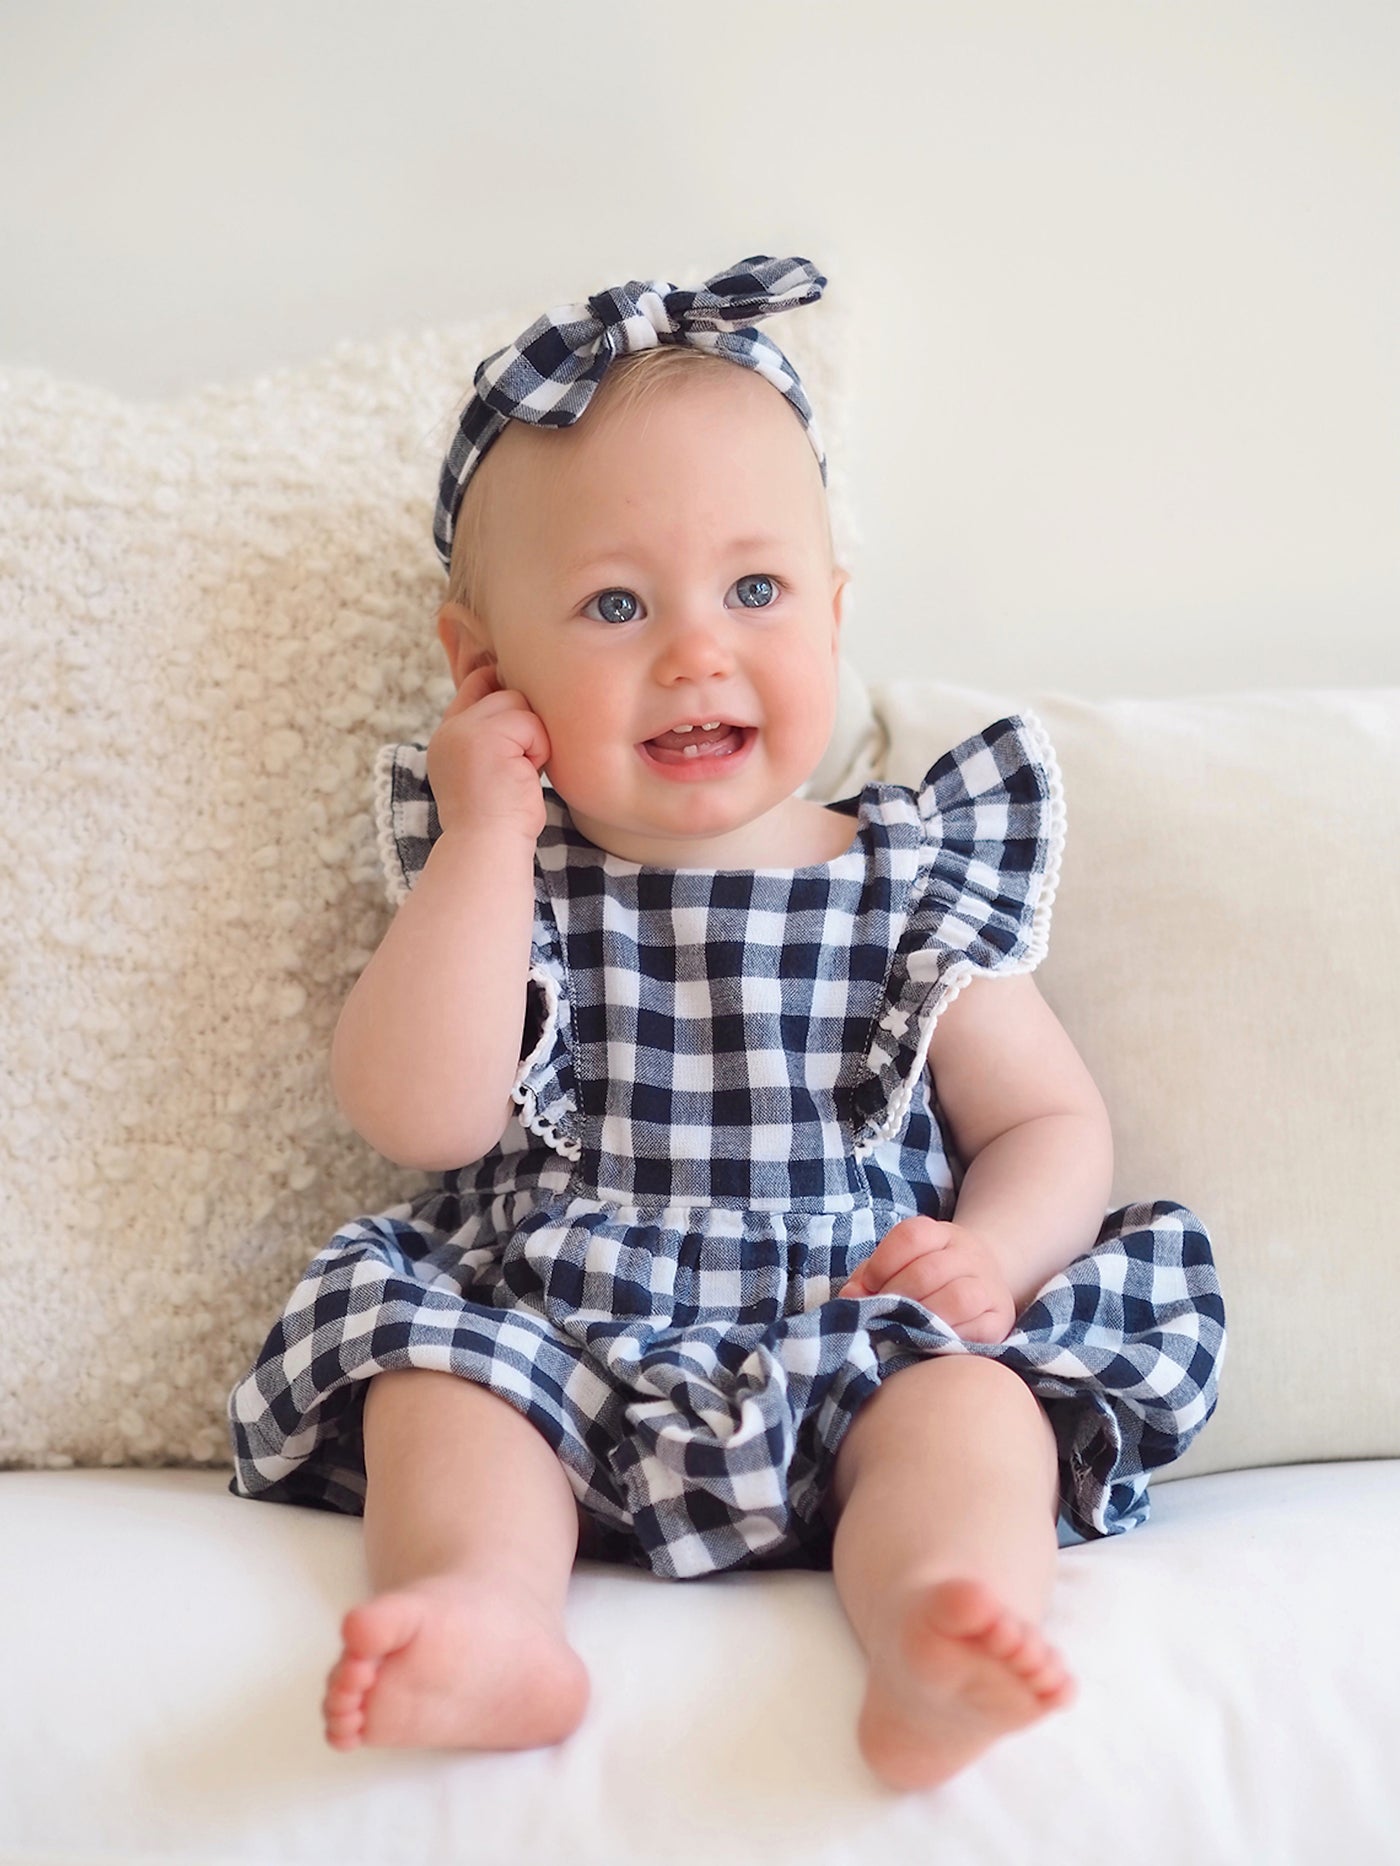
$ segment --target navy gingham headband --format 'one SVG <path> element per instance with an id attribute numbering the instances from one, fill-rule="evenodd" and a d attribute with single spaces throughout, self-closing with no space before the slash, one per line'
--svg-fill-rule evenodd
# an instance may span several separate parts
<path id="1" fill-rule="evenodd" d="M 826 482 L 827 466 L 813 413 L 796 373 L 779 347 L 752 326 L 753 321 L 817 300 L 828 281 L 807 259 L 754 255 L 707 279 L 698 289 L 679 288 L 664 280 L 632 281 L 600 291 L 581 304 L 567 304 L 544 314 L 511 343 L 486 358 L 474 372 L 474 386 L 443 464 L 433 535 L 443 566 L 450 570 L 453 533 L 468 481 L 509 419 L 553 427 L 572 425 L 582 416 L 609 365 L 620 356 L 666 344 L 690 344 L 757 371 L 783 394 L 801 418 Z"/>

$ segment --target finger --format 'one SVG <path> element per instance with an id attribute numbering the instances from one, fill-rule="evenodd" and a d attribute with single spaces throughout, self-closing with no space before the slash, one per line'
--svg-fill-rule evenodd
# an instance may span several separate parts
<path id="1" fill-rule="evenodd" d="M 550 743 L 543 721 L 533 712 L 525 695 L 516 689 L 483 690 L 473 698 L 470 682 L 473 677 L 468 677 L 443 716 L 442 725 L 454 714 L 472 708 L 480 720 L 509 716 L 517 726 L 523 720 L 524 729 L 511 732 L 516 741 L 539 769 L 549 759 Z"/>
<path id="2" fill-rule="evenodd" d="M 466 673 L 442 715 L 445 719 L 465 710 L 500 686 L 495 660 L 486 661 L 479 658 Z"/>
<path id="3" fill-rule="evenodd" d="M 903 1296 L 929 1307 L 934 1307 L 936 1299 L 943 1285 L 935 1270 L 925 1262 L 920 1262 L 897 1274 L 882 1286 L 881 1294 Z"/>
<path id="4" fill-rule="evenodd" d="M 1011 1326 L 1007 1323 L 1003 1314 L 994 1309 L 988 1309 L 983 1314 L 957 1326 L 954 1331 L 965 1341 L 996 1346 L 1005 1341 L 1011 1331 Z"/>
<path id="5" fill-rule="evenodd" d="M 984 1285 L 976 1285 L 974 1279 L 974 1288 L 955 1291 L 951 1298 L 945 1290 L 921 1299 L 927 1307 L 965 1340 L 997 1344 L 1007 1340 L 1015 1321 L 1011 1302 Z"/>
<path id="6" fill-rule="evenodd" d="M 967 1276 L 950 1276 L 936 1257 L 922 1259 L 890 1279 L 882 1288 L 881 1294 L 906 1296 L 931 1309 L 951 1326 L 982 1312 L 988 1305 L 987 1292 L 977 1279 Z"/>
<path id="7" fill-rule="evenodd" d="M 958 1327 L 987 1312 L 992 1305 L 987 1285 L 978 1276 L 962 1275 L 950 1278 L 933 1291 L 926 1303 L 951 1325 Z"/>
<path id="8" fill-rule="evenodd" d="M 551 744 L 545 725 L 537 714 L 527 708 L 524 716 L 530 726 L 530 736 L 525 745 L 525 749 L 537 771 L 541 771 L 549 761 L 551 756 Z"/>
<path id="9" fill-rule="evenodd" d="M 510 735 L 539 771 L 548 760 L 552 747 L 543 721 L 532 710 L 524 696 L 511 689 L 490 695 L 480 703 L 485 716 L 499 717 L 506 725 Z"/>
<path id="10" fill-rule="evenodd" d="M 882 1290 L 912 1264 L 939 1248 L 940 1243 L 935 1222 L 900 1221 L 880 1242 L 858 1270 L 870 1292 Z"/>

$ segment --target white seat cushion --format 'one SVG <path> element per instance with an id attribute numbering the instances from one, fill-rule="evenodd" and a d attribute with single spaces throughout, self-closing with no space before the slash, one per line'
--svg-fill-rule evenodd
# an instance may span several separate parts
<path id="1" fill-rule="evenodd" d="M 215 1473 L 133 1471 L 0 1474 L 0 1597 L 9 1602 L 0 1726 L 0 1857 L 10 1864 L 275 1861 L 307 1866 L 463 1860 L 474 1866 L 698 1866 L 762 1860 L 766 1866 L 1080 1866 L 1395 1860 L 1400 1807 L 1394 1764 L 1400 1712 L 1400 1618 L 1394 1611 L 1394 1552 L 1400 1541 L 1400 1460 L 1300 1466 L 1191 1478 L 1155 1489 L 1152 1523 L 1126 1536 L 1062 1550 L 1047 1631 L 1080 1679 L 1076 1704 L 1002 1743 L 942 1789 L 906 1796 L 884 1790 L 867 1774 L 853 1740 L 864 1665 L 827 1573 L 732 1574 L 684 1584 L 584 1562 L 573 1579 L 568 1623 L 595 1685 L 586 1723 L 561 1748 L 500 1755 L 329 1749 L 318 1710 L 343 1611 L 365 1593 L 360 1524 L 338 1516 L 234 1499 Z"/>

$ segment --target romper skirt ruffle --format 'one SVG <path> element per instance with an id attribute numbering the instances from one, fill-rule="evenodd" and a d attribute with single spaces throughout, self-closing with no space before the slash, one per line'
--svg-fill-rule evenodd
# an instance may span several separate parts
<path id="1" fill-rule="evenodd" d="M 367 1380 L 379 1371 L 415 1367 L 449 1371 L 488 1388 L 526 1415 L 560 1457 L 580 1508 L 583 1555 L 635 1563 L 675 1579 L 746 1565 L 829 1567 L 831 1535 L 823 1509 L 838 1448 L 861 1403 L 889 1376 L 929 1355 L 976 1355 L 1005 1362 L 1043 1402 L 1059 1446 L 1061 1522 L 1084 1540 L 1122 1533 L 1147 1520 L 1149 1473 L 1179 1457 L 1213 1412 L 1225 1322 L 1207 1234 L 1189 1209 L 1169 1201 L 1130 1205 L 1107 1215 L 1093 1249 L 1048 1282 L 1001 1344 L 968 1343 L 919 1302 L 900 1296 L 830 1298 L 874 1246 L 825 1245 L 806 1224 L 794 1239 L 779 1225 L 745 1225 L 728 1251 L 716 1237 L 655 1222 L 627 1226 L 583 1208 L 562 1239 L 551 1216 L 547 1252 L 531 1251 L 540 1227 L 526 1222 L 503 1254 L 461 1251 L 452 1243 L 453 1196 L 441 1193 L 414 1217 L 408 1209 L 346 1227 L 312 1263 L 231 1406 L 239 1494 L 361 1513 L 366 1485 L 360 1414 Z"/>

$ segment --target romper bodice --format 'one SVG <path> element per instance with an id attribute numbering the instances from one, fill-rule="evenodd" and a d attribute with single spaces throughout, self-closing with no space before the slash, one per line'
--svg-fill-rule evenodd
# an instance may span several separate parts
<path id="1" fill-rule="evenodd" d="M 942 1008 L 971 975 L 1028 971 L 1043 957 L 1063 835 L 1063 807 L 1053 751 L 1033 716 L 1000 720 L 937 761 L 917 788 L 875 782 L 832 807 L 857 819 L 853 844 L 832 860 L 793 869 L 665 869 L 628 862 L 599 848 L 580 833 L 558 793 L 545 789 L 546 823 L 535 850 L 536 903 L 521 1067 L 512 1091 L 525 1127 L 573 1163 L 570 1193 L 626 1205 L 833 1213 L 883 1196 L 906 1164 L 920 1177 L 948 1181 L 925 1061 L 933 1025 Z M 410 888 L 440 830 L 421 745 L 385 746 L 377 770 L 381 846 L 393 900 Z"/>

